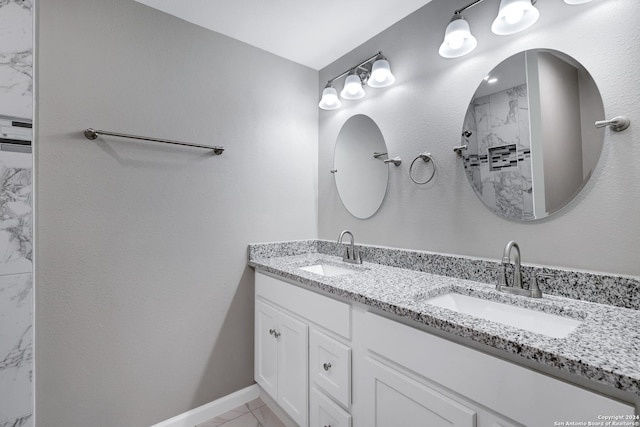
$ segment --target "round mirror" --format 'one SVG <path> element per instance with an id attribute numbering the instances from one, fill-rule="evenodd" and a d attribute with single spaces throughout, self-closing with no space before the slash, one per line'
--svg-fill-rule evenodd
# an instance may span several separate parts
<path id="1" fill-rule="evenodd" d="M 534 220 L 547 217 L 568 204 L 583 188 L 596 167 L 603 145 L 604 131 L 594 127 L 595 121 L 604 119 L 603 103 L 596 85 L 589 73 L 574 59 L 560 52 L 546 49 L 537 49 L 519 53 L 505 60 L 492 70 L 481 82 L 469 105 L 462 130 L 462 145 L 468 148 L 461 151 L 467 176 L 475 192 L 487 207 L 500 216 L 514 220 Z"/>
<path id="2" fill-rule="evenodd" d="M 369 218 L 378 210 L 385 196 L 388 179 L 388 167 L 383 161 L 388 158 L 386 145 L 381 131 L 372 119 L 364 115 L 356 115 L 349 118 L 340 130 L 335 147 L 333 172 L 338 193 L 346 209 L 354 216 L 361 219 Z"/>

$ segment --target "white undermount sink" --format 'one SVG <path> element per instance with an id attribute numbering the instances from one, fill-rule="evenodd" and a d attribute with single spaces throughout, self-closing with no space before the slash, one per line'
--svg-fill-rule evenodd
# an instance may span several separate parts
<path id="1" fill-rule="evenodd" d="M 302 270 L 321 275 L 329 277 L 333 277 L 343 275 L 352 274 L 356 272 L 353 270 L 330 264 L 316 264 L 299 268 Z"/>
<path id="2" fill-rule="evenodd" d="M 583 322 L 577 320 L 521 307 L 501 303 L 451 292 L 446 294 L 425 300 L 426 303 L 457 312 L 537 333 L 554 338 L 565 338 Z"/>

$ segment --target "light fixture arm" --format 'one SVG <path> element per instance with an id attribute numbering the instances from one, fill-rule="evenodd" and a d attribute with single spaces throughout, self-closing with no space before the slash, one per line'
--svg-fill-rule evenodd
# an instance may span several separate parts
<path id="1" fill-rule="evenodd" d="M 454 12 L 454 15 L 458 15 L 462 13 L 464 11 L 475 6 L 480 3 L 484 1 L 485 0 L 476 0 L 459 9 Z M 537 0 L 531 0 L 532 5 L 535 5 L 537 2 Z"/>
<path id="2" fill-rule="evenodd" d="M 370 71 L 363 66 L 377 59 L 386 59 L 380 50 L 376 54 L 353 67 L 350 68 L 342 73 L 331 79 L 327 81 L 327 86 L 332 85 L 334 81 L 339 79 L 347 75 L 354 70 L 358 71 L 358 69 L 362 68 L 367 71 L 367 75 Z M 366 83 L 366 79 L 362 81 Z M 358 74 L 362 78 L 361 74 Z"/>
<path id="3" fill-rule="evenodd" d="M 485 0 L 476 0 L 459 9 L 454 12 L 454 15 L 458 15 L 462 13 L 464 11 L 484 1 Z"/>

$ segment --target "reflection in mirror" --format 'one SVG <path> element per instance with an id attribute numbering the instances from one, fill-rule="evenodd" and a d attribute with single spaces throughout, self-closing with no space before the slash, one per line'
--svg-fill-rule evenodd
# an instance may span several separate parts
<path id="1" fill-rule="evenodd" d="M 594 123 L 604 116 L 603 102 L 595 83 L 587 71 L 571 57 L 557 51 L 538 49 L 519 53 L 503 61 L 482 80 L 468 108 L 462 131 L 462 143 L 467 145 L 467 151 L 462 151 L 467 177 L 475 192 L 485 205 L 500 216 L 514 220 L 533 220 L 547 217 L 568 204 L 581 191 L 596 167 L 602 147 L 605 132 L 595 128 Z"/>
<path id="2" fill-rule="evenodd" d="M 340 131 L 336 143 L 334 154 L 334 174 L 336 186 L 341 199 L 347 210 L 354 216 L 361 219 L 369 218 L 378 210 L 386 194 L 388 175 L 388 167 L 383 161 L 388 158 L 387 149 L 382 133 L 374 121 L 366 115 L 355 115 L 347 120 Z"/>

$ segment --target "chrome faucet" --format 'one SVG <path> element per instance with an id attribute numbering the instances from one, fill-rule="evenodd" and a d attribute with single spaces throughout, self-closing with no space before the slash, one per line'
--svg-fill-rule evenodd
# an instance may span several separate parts
<path id="1" fill-rule="evenodd" d="M 531 284 L 529 289 L 522 289 L 521 260 L 519 245 L 514 241 L 509 241 L 505 247 L 503 254 L 502 261 L 498 277 L 498 283 L 496 289 L 503 292 L 536 298 L 542 298 L 542 293 L 538 286 L 537 277 L 546 278 L 552 278 L 552 275 L 538 273 L 538 275 L 534 272 L 532 277 Z M 512 287 L 507 282 L 507 266 L 511 264 L 511 253 L 515 248 L 515 256 L 514 277 Z"/>
<path id="2" fill-rule="evenodd" d="M 338 244 L 342 244 L 343 238 L 346 233 L 351 237 L 351 241 L 350 246 L 345 247 L 345 252 L 343 257 L 343 261 L 346 262 L 358 264 L 361 264 L 362 262 L 359 252 L 355 248 L 355 240 L 353 234 L 348 230 L 343 230 L 340 235 L 337 242 Z"/>
<path id="3" fill-rule="evenodd" d="M 514 278 L 512 288 L 522 289 L 521 262 L 520 250 L 518 244 L 514 241 L 509 241 L 505 247 L 503 254 L 502 261 L 502 265 L 504 276 L 504 285 L 508 285 L 506 282 L 506 268 L 511 262 L 511 253 L 512 249 L 515 249 L 515 259 Z"/>

